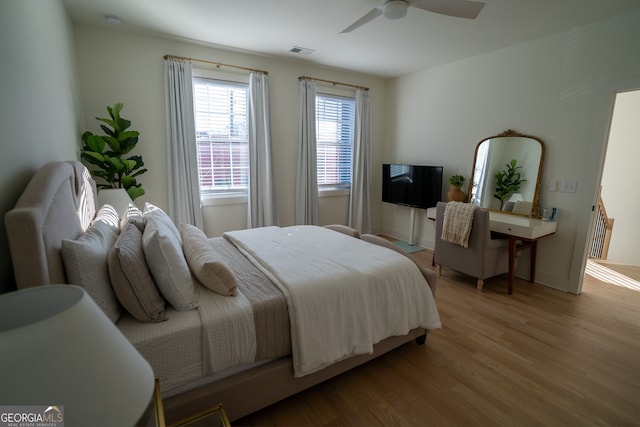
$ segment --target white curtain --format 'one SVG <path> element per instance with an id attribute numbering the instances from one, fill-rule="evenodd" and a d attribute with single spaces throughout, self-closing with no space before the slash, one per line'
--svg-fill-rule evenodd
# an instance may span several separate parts
<path id="1" fill-rule="evenodd" d="M 203 219 L 199 188 L 193 102 L 192 77 L 192 68 L 190 62 L 174 59 L 165 59 L 166 122 L 168 139 L 167 143 L 168 193 L 168 214 L 176 224 L 185 223 L 191 224 L 203 229 Z"/>
<path id="2" fill-rule="evenodd" d="M 276 200 L 273 181 L 271 147 L 269 109 L 268 76 L 262 73 L 251 73 L 249 87 L 249 157 L 250 161 L 247 227 L 251 228 L 278 225 Z"/>
<path id="3" fill-rule="evenodd" d="M 370 99 L 368 91 L 360 89 L 356 90 L 356 99 L 354 127 L 354 141 L 352 161 L 352 173 L 348 223 L 349 226 L 363 233 L 371 233 L 370 201 L 371 156 L 370 139 Z"/>
<path id="4" fill-rule="evenodd" d="M 314 82 L 307 80 L 300 80 L 299 86 L 300 90 L 300 107 L 299 140 L 296 189 L 295 217 L 296 224 L 319 225 L 318 198 L 316 152 L 316 132 L 315 101 L 316 87 Z"/>

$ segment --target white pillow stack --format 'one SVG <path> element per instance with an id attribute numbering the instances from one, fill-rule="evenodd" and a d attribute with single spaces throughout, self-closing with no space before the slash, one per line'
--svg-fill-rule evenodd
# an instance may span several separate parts
<path id="1" fill-rule="evenodd" d="M 192 225 L 182 224 L 179 230 L 165 212 L 156 206 L 146 202 L 143 212 L 131 203 L 120 219 L 113 206 L 107 205 L 102 206 L 90 228 L 76 240 L 63 240 L 61 250 L 68 282 L 83 287 L 113 322 L 118 321 L 123 308 L 137 320 L 147 322 L 159 322 L 167 319 L 166 311 L 167 303 L 174 309 L 180 311 L 192 310 L 198 306 L 198 295 L 201 284 L 209 290 L 225 296 L 235 296 L 237 291 L 236 279 L 223 257 L 214 250 L 203 231 Z"/>

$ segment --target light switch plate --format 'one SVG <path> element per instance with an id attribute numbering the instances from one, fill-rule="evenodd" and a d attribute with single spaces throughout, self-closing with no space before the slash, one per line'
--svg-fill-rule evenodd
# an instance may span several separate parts
<path id="1" fill-rule="evenodd" d="M 575 180 L 563 180 L 561 188 L 561 192 L 570 193 L 575 193 L 577 190 L 577 181 Z"/>

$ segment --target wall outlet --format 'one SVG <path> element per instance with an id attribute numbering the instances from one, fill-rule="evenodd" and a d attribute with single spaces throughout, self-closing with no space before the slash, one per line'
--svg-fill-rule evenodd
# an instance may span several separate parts
<path id="1" fill-rule="evenodd" d="M 561 188 L 561 192 L 570 193 L 575 193 L 577 190 L 577 181 L 573 180 L 563 180 Z"/>
<path id="2" fill-rule="evenodd" d="M 553 179 L 549 181 L 549 191 L 553 191 L 551 192 L 557 191 L 557 180 Z"/>

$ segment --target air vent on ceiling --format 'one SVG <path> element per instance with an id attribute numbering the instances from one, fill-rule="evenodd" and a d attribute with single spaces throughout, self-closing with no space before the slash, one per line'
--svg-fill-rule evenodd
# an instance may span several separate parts
<path id="1" fill-rule="evenodd" d="M 121 25 L 123 21 L 121 20 L 123 19 L 118 16 L 114 15 L 105 15 L 104 20 L 108 23 L 116 26 Z"/>
<path id="2" fill-rule="evenodd" d="M 294 46 L 294 47 L 290 49 L 290 52 L 306 56 L 311 54 L 315 51 L 312 49 L 310 49 L 302 47 Z"/>

